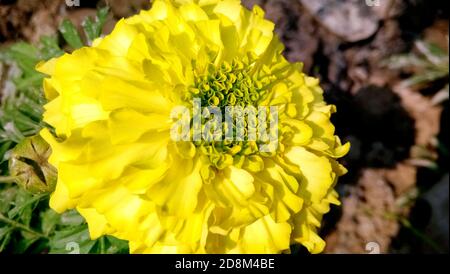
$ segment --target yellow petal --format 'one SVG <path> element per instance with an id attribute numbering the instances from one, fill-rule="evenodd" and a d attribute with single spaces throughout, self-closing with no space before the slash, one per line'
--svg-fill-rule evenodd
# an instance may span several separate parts
<path id="1" fill-rule="evenodd" d="M 290 242 L 291 226 L 287 223 L 275 223 L 273 219 L 269 216 L 266 216 L 258 220 L 252 224 L 246 227 L 239 246 L 247 253 L 252 254 L 278 253 L 289 248 Z"/>
<path id="2" fill-rule="evenodd" d="M 128 143 L 134 142 L 140 138 L 144 134 L 150 132 L 161 132 L 169 130 L 171 125 L 171 121 L 167 115 L 157 114 L 158 113 L 143 114 L 132 109 L 121 109 L 112 112 L 108 120 L 108 125 L 113 144 Z"/>
<path id="3" fill-rule="evenodd" d="M 96 239 L 102 236 L 109 230 L 108 223 L 105 217 L 97 212 L 94 208 L 82 208 L 78 207 L 77 210 L 86 220 L 87 224 L 88 222 L 89 231 L 91 239 Z"/>
<path id="4" fill-rule="evenodd" d="M 300 185 L 302 190 L 306 192 L 309 197 L 310 194 L 310 200 L 314 202 L 320 202 L 325 196 L 330 188 L 333 186 L 334 180 L 331 164 L 329 160 L 325 157 L 316 155 L 301 147 L 293 147 L 286 154 L 287 159 L 298 166 L 302 173 L 302 181 Z"/>

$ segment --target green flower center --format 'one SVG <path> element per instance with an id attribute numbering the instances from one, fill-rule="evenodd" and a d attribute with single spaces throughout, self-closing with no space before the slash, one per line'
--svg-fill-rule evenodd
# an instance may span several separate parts
<path id="1" fill-rule="evenodd" d="M 247 56 L 240 60 L 235 58 L 231 63 L 225 62 L 218 66 L 210 64 L 204 73 L 198 76 L 196 71 L 194 84 L 187 92 L 186 101 L 192 104 L 191 123 L 190 132 L 192 136 L 197 136 L 200 132 L 202 138 L 193 138 L 191 142 L 200 153 L 208 158 L 211 164 L 209 168 L 218 169 L 223 169 L 231 165 L 240 166 L 246 166 L 251 161 L 255 170 L 262 169 L 262 156 L 273 156 L 277 151 L 263 152 L 260 146 L 269 143 L 274 114 L 271 108 L 261 105 L 269 92 L 267 86 L 274 82 L 274 78 L 269 71 L 258 68 L 254 58 Z M 216 172 L 206 172 L 211 175 Z"/>
<path id="2" fill-rule="evenodd" d="M 202 76 L 197 76 L 195 80 L 195 84 L 190 91 L 193 97 L 200 98 L 203 106 L 217 106 L 222 108 L 226 106 L 239 106 L 243 107 L 250 106 L 258 107 L 258 102 L 266 95 L 267 90 L 263 89 L 263 83 L 258 79 L 253 71 L 254 67 L 254 63 L 248 57 L 241 61 L 236 59 L 231 63 L 225 62 L 221 65 L 217 67 L 213 65 L 208 65 L 208 73 Z"/>

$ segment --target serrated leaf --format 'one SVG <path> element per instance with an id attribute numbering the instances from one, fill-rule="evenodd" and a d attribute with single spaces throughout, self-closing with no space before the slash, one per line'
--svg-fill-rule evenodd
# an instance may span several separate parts
<path id="1" fill-rule="evenodd" d="M 100 26 L 103 26 L 105 24 L 109 11 L 109 7 L 103 7 L 105 8 L 100 8 L 97 12 L 97 21 L 99 22 Z"/>
<path id="2" fill-rule="evenodd" d="M 41 46 L 41 53 L 42 59 L 47 60 L 51 59 L 52 58 L 57 57 L 63 54 L 64 54 L 64 52 L 59 46 L 57 37 L 51 36 L 44 36 L 40 38 Z"/>
<path id="3" fill-rule="evenodd" d="M 64 38 L 67 42 L 73 49 L 77 49 L 83 47 L 83 43 L 80 37 L 78 32 L 73 24 L 70 20 L 66 19 L 62 22 L 62 23 L 59 28 L 59 30 Z"/>
<path id="4" fill-rule="evenodd" d="M 39 50 L 31 44 L 20 42 L 11 46 L 6 54 L 9 56 L 16 62 L 21 70 L 26 74 L 33 74 L 35 71 L 34 67 L 39 60 Z"/>
<path id="5" fill-rule="evenodd" d="M 110 8 L 106 7 L 98 10 L 97 13 L 95 20 L 93 20 L 90 18 L 85 19 L 82 24 L 83 27 L 87 38 L 88 38 L 89 42 L 90 43 L 100 36 L 108 15 L 109 9 Z"/>
<path id="6" fill-rule="evenodd" d="M 83 21 L 82 25 L 89 42 L 90 44 L 97 36 L 95 24 L 91 19 L 92 18 L 88 18 L 84 21 Z"/>

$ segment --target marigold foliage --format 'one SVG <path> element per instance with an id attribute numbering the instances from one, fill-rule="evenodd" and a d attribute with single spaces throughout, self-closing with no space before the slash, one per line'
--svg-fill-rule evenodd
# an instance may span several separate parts
<path id="1" fill-rule="evenodd" d="M 264 19 L 264 11 L 256 5 L 250 12 L 237 0 L 155 0 L 151 9 L 118 22 L 111 34 L 94 41 L 92 47 L 85 47 L 38 65 L 38 70 L 50 76 L 44 80 L 45 95 L 50 102 L 45 106 L 44 121 L 54 128 L 54 134 L 46 128 L 40 133 L 53 149 L 49 162 L 58 169 L 58 181 L 49 205 L 59 213 L 75 208 L 86 218 L 92 239 L 107 234 L 128 240 L 131 253 L 277 253 L 289 251 L 291 244 L 300 243 L 313 253 L 321 252 L 326 244 L 317 234 L 323 214 L 329 211 L 330 204 L 339 204 L 334 187 L 339 176 L 347 171 L 336 160 L 348 152 L 349 144 L 342 145 L 330 121 L 335 106 L 325 104 L 318 80 L 302 74 L 301 64 L 291 64 L 282 56 L 283 46 L 273 32 L 274 24 Z M 175 142 L 169 137 L 173 121 L 170 117 L 171 110 L 178 105 L 188 105 L 195 96 L 213 105 L 250 105 L 277 106 L 279 110 L 279 140 L 275 153 L 260 153 L 253 142 L 206 144 L 202 142 Z"/>

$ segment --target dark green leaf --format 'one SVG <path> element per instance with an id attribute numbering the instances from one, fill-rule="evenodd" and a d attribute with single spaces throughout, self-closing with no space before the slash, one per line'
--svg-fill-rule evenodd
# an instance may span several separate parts
<path id="1" fill-rule="evenodd" d="M 0 227 L 0 240 L 4 238 L 10 231 L 11 233 L 11 229 L 10 228 L 6 226 L 7 227 Z"/>
<path id="2" fill-rule="evenodd" d="M 8 226 L 5 231 L 4 235 L 1 239 L 0 237 L 0 253 L 4 251 L 7 245 L 8 245 L 12 238 L 12 231 Z"/>
<path id="3" fill-rule="evenodd" d="M 17 244 L 15 244 L 14 249 L 14 253 L 21 254 L 26 252 L 30 246 L 40 239 L 39 237 L 32 237 L 30 238 L 21 238 Z"/>
<path id="4" fill-rule="evenodd" d="M 116 238 L 112 236 L 105 236 L 109 244 L 109 245 L 106 250 L 106 253 L 109 254 L 125 254 L 129 253 L 129 245 L 127 241 L 121 240 Z"/>

